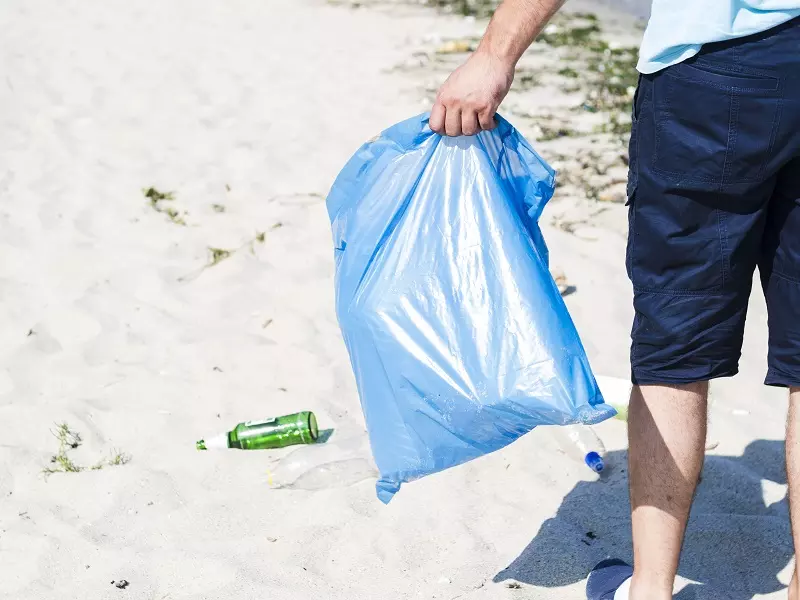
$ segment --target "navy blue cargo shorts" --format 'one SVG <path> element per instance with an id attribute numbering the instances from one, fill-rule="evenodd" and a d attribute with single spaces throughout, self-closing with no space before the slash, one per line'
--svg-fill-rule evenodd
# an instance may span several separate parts
<path id="1" fill-rule="evenodd" d="M 634 121 L 630 145 L 628 273 L 634 288 L 635 319 L 632 330 L 632 377 L 635 384 L 684 384 L 737 374 L 747 309 L 755 268 L 759 271 L 769 313 L 769 367 L 765 383 L 777 386 L 800 386 L 800 18 L 779 27 L 747 38 L 705 46 L 698 56 L 652 75 L 642 75 L 634 104 Z"/>

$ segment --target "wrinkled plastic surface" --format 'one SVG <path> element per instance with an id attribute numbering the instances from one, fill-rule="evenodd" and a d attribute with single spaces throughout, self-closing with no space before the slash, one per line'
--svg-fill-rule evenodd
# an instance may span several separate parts
<path id="1" fill-rule="evenodd" d="M 327 200 L 335 247 L 337 314 L 353 366 L 375 461 L 381 476 L 377 484 L 378 498 L 387 503 L 404 483 L 500 449 L 540 424 L 597 423 L 615 414 L 612 408 L 604 404 L 575 328 L 548 269 L 548 253 L 536 221 L 554 190 L 555 173 L 508 122 L 498 117 L 498 128 L 472 137 L 444 138 L 430 131 L 425 114 L 392 127 L 360 149 L 339 175 Z"/>
<path id="2" fill-rule="evenodd" d="M 365 480 L 375 478 L 377 470 L 371 457 L 366 435 L 339 441 L 313 444 L 300 447 L 278 460 L 267 468 L 267 481 L 270 487 L 280 489 L 297 489 L 312 491 L 350 486 Z"/>

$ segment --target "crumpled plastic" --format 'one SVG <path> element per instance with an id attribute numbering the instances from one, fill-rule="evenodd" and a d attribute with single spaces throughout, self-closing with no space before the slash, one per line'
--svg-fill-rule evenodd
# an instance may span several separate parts
<path id="1" fill-rule="evenodd" d="M 447 138 L 431 132 L 426 114 L 393 126 L 360 148 L 339 175 L 327 199 L 335 250 L 337 316 L 353 367 L 375 461 L 381 475 L 376 485 L 378 498 L 387 504 L 402 484 L 498 450 L 539 425 L 593 424 L 615 415 L 614 409 L 604 403 L 576 329 L 548 269 L 548 252 L 537 221 L 554 190 L 555 172 L 508 122 L 498 116 L 498 128 L 469 137 Z"/>

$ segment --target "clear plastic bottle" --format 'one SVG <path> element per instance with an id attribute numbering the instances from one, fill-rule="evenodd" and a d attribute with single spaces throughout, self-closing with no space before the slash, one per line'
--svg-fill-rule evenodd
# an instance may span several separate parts
<path id="1" fill-rule="evenodd" d="M 605 460 L 606 450 L 604 445 L 591 426 L 585 425 L 570 425 L 557 428 L 559 441 L 566 454 L 588 466 L 593 471 L 600 474 L 605 468 Z"/>
<path id="2" fill-rule="evenodd" d="M 297 489 L 311 491 L 333 488 L 347 487 L 371 478 L 377 478 L 378 471 L 373 462 L 366 437 L 301 447 L 272 464 L 267 471 L 268 483 L 271 487 L 281 489 Z"/>

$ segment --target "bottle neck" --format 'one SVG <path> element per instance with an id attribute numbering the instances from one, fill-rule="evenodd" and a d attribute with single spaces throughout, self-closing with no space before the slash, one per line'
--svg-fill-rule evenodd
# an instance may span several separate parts
<path id="1" fill-rule="evenodd" d="M 231 431 L 226 434 L 227 447 L 235 449 L 242 449 L 241 443 L 235 436 L 235 431 Z"/>

